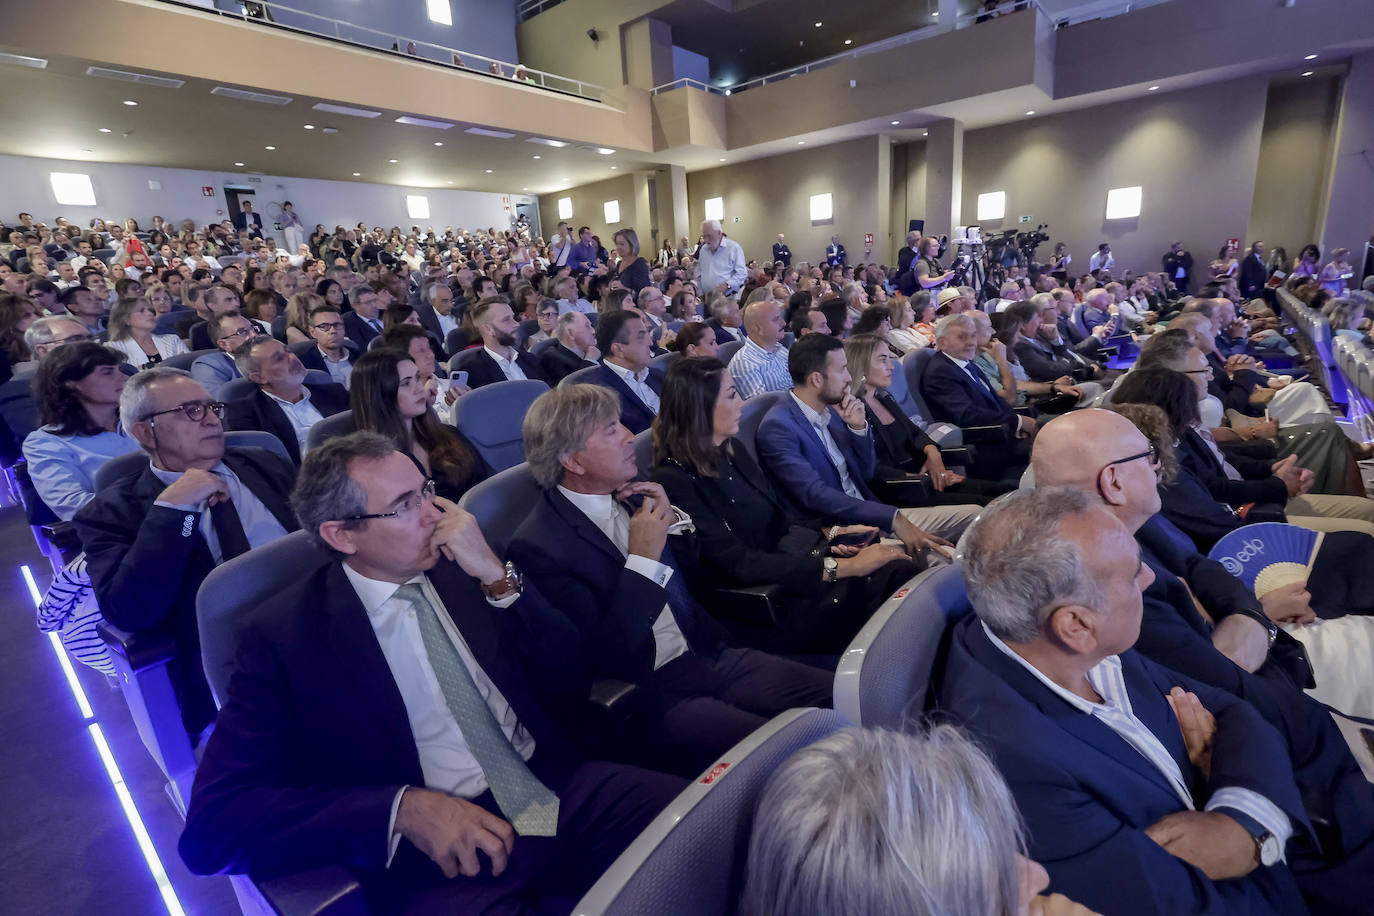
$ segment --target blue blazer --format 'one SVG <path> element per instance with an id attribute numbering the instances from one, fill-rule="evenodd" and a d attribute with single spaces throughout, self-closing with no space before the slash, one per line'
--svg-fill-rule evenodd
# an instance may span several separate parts
<path id="1" fill-rule="evenodd" d="M 636 435 L 648 429 L 652 424 L 655 414 L 622 380 L 615 372 L 603 363 L 598 364 L 596 371 L 590 373 L 583 381 L 604 386 L 615 391 L 620 400 L 621 408 L 620 422 Z M 650 367 L 646 383 L 651 390 L 661 395 L 664 376 L 664 372 L 656 367 Z"/>
<path id="2" fill-rule="evenodd" d="M 954 627 L 940 703 L 978 737 L 1005 777 L 1028 829 L 1029 856 L 1047 868 L 1053 890 L 1098 911 L 1121 916 L 1156 914 L 1306 913 L 1292 874 L 1286 865 L 1257 868 L 1244 878 L 1215 882 L 1150 839 L 1143 831 L 1165 816 L 1185 809 L 1167 779 L 1128 743 L 1100 721 L 1073 708 L 990 642 L 975 615 L 970 615 Z M 1210 793 L 1224 786 L 1244 787 L 1265 796 L 1293 819 L 1295 840 L 1309 827 L 1282 738 L 1252 707 L 1225 692 L 1174 673 L 1129 650 L 1120 656 L 1134 714 L 1157 736 L 1178 763 L 1199 811 Z M 1192 767 L 1166 693 L 1175 685 L 1194 693 L 1217 720 L 1210 784 Z"/>
<path id="3" fill-rule="evenodd" d="M 978 386 L 973 379 L 950 358 L 942 352 L 936 352 L 926 363 L 920 383 L 921 391 L 932 414 L 931 420 L 952 423 L 961 427 L 1002 425 L 1010 436 L 1015 434 L 1019 421 L 1009 405 L 988 388 Z"/>
<path id="4" fill-rule="evenodd" d="M 786 395 L 765 414 L 756 434 L 756 443 L 761 463 L 780 484 L 778 489 L 798 517 L 819 517 L 840 523 L 873 525 L 884 531 L 891 530 L 895 507 L 878 502 L 866 481 L 876 473 L 877 463 L 873 431 L 862 435 L 852 432 L 835 411 L 830 411 L 828 428 L 844 460 L 851 479 L 863 498 L 855 499 L 844 492 L 839 474 L 819 436 L 793 398 Z"/>

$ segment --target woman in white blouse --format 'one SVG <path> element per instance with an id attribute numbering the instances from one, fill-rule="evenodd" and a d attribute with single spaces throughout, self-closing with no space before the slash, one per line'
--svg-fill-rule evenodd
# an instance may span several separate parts
<path id="1" fill-rule="evenodd" d="M 127 297 L 119 300 L 112 309 L 107 327 L 109 335 L 107 345 L 122 354 L 129 363 L 140 370 L 156 364 L 175 355 L 187 352 L 186 346 L 176 334 L 159 335 L 152 333 L 159 319 L 154 306 L 142 298 Z"/>
<path id="2" fill-rule="evenodd" d="M 889 344 L 901 354 L 931 346 L 932 338 L 914 327 L 918 317 L 911 301 L 904 297 L 896 296 L 891 299 L 888 306 L 891 314 L 891 328 L 886 337 Z M 923 312 L 931 310 L 932 303 L 927 292 L 922 300 Z"/>

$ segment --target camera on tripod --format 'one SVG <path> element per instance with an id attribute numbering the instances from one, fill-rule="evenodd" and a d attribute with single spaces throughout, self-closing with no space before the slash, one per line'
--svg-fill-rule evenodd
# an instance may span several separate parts
<path id="1" fill-rule="evenodd" d="M 1016 246 L 1028 263 L 1033 261 L 1036 248 L 1042 243 L 1048 241 L 1050 237 L 1044 230 L 1048 228 L 1048 224 L 1040 224 L 1034 231 L 1022 232 L 1016 235 Z"/>

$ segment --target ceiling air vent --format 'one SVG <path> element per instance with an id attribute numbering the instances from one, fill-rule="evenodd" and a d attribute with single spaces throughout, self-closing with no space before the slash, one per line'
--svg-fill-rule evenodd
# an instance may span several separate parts
<path id="1" fill-rule="evenodd" d="M 293 99 L 289 97 L 267 94 L 220 86 L 216 86 L 211 92 L 212 95 L 222 96 L 244 101 L 282 106 L 290 103 Z"/>
<path id="2" fill-rule="evenodd" d="M 164 88 L 178 89 L 184 86 L 185 81 L 135 72 L 92 66 L 86 70 L 86 75 L 95 77 L 115 80 L 142 85 L 153 86 Z"/>
<path id="3" fill-rule="evenodd" d="M 18 65 L 38 69 L 45 69 L 49 63 L 46 59 L 9 53 L 0 53 L 0 63 Z"/>

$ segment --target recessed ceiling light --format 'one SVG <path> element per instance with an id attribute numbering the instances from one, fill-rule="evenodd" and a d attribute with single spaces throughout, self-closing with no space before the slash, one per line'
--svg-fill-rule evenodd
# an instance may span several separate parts
<path id="1" fill-rule="evenodd" d="M 270 151 L 274 151 L 277 147 L 269 145 L 264 147 L 264 149 Z"/>
<path id="2" fill-rule="evenodd" d="M 720 157 L 719 160 L 721 162 L 726 162 L 728 158 L 724 157 Z"/>
<path id="3" fill-rule="evenodd" d="M 615 153 L 617 151 L 615 149 L 602 147 L 599 147 L 595 150 L 601 155 L 610 155 Z"/>
<path id="4" fill-rule="evenodd" d="M 1308 77 L 1314 74 L 1314 71 L 1309 70 L 1304 72 L 1299 75 L 1303 77 Z"/>
<path id="5" fill-rule="evenodd" d="M 389 163 L 394 164 L 398 163 L 398 159 L 388 159 Z"/>
<path id="6" fill-rule="evenodd" d="M 1027 110 L 1025 113 L 1026 116 L 1032 116 L 1036 114 L 1036 110 Z"/>
<path id="7" fill-rule="evenodd" d="M 569 180 L 568 178 L 564 177 L 565 178 L 560 178 L 560 181 L 563 182 L 568 182 Z"/>
<path id="8" fill-rule="evenodd" d="M 893 126 L 897 126 L 901 123 L 900 122 L 899 120 L 894 120 L 889 123 Z"/>
<path id="9" fill-rule="evenodd" d="M 939 14 L 938 10 L 931 13 L 931 19 L 938 19 L 939 15 Z"/>
<path id="10" fill-rule="evenodd" d="M 446 182 L 448 183 L 447 184 L 451 185 L 455 183 L 451 180 L 450 180 Z"/>
<path id="11" fill-rule="evenodd" d="M 852 39 L 847 39 L 844 41 L 844 45 L 848 46 L 852 44 Z"/>
<path id="12" fill-rule="evenodd" d="M 1154 92 L 1152 91 L 1157 91 L 1160 87 L 1159 85 L 1153 85 L 1148 87 L 1147 91 Z"/>
<path id="13" fill-rule="evenodd" d="M 243 167 L 245 164 L 242 162 L 236 162 L 233 164 L 237 167 Z"/>
<path id="14" fill-rule="evenodd" d="M 440 147 L 444 146 L 444 143 L 441 141 L 435 141 L 433 146 Z"/>
<path id="15" fill-rule="evenodd" d="M 527 191 L 530 189 L 527 187 L 523 187 L 522 189 L 523 191 Z"/>
<path id="16" fill-rule="evenodd" d="M 727 88 L 724 92 L 724 96 L 728 97 L 732 95 L 732 89 Z"/>
<path id="17" fill-rule="evenodd" d="M 1305 55 L 1304 60 L 1309 61 L 1316 59 L 1319 55 L 1315 53 Z"/>
<path id="18" fill-rule="evenodd" d="M 330 126 L 322 127 L 322 132 L 326 134 L 334 134 L 338 133 L 338 128 Z"/>
<path id="19" fill-rule="evenodd" d="M 313 124 L 306 124 L 302 126 L 305 127 L 303 128 L 307 130 L 311 130 L 315 129 Z"/>
<path id="20" fill-rule="evenodd" d="M 542 158 L 540 155 L 536 154 L 532 156 L 533 159 L 538 160 Z"/>
<path id="21" fill-rule="evenodd" d="M 453 123 L 449 122 L 409 116 L 403 116 L 395 119 L 395 123 L 433 128 L 433 129 L 446 130 L 455 126 Z"/>
<path id="22" fill-rule="evenodd" d="M 805 145 L 806 141 L 802 140 L 798 140 L 798 145 Z"/>
<path id="23" fill-rule="evenodd" d="M 354 172 L 352 173 L 353 177 L 360 177 L 362 173 L 358 172 Z"/>
<path id="24" fill-rule="evenodd" d="M 928 136 L 928 130 L 923 130 L 922 132 L 922 136 Z"/>
<path id="25" fill-rule="evenodd" d="M 99 128 L 99 132 L 104 133 L 110 133 L 112 132 L 110 128 Z"/>
<path id="26" fill-rule="evenodd" d="M 492 174 L 494 170 L 490 169 L 486 169 L 485 172 L 487 174 Z"/>
<path id="27" fill-rule="evenodd" d="M 123 103 L 124 105 L 134 107 L 138 106 L 139 102 L 132 100 L 124 100 Z"/>
<path id="28" fill-rule="evenodd" d="M 539 137 L 530 137 L 525 139 L 528 142 L 544 145 L 557 148 L 561 148 L 567 146 L 568 142 Z"/>
<path id="29" fill-rule="evenodd" d="M 818 21 L 813 25 L 817 28 L 821 28 L 823 25 L 823 21 Z"/>

